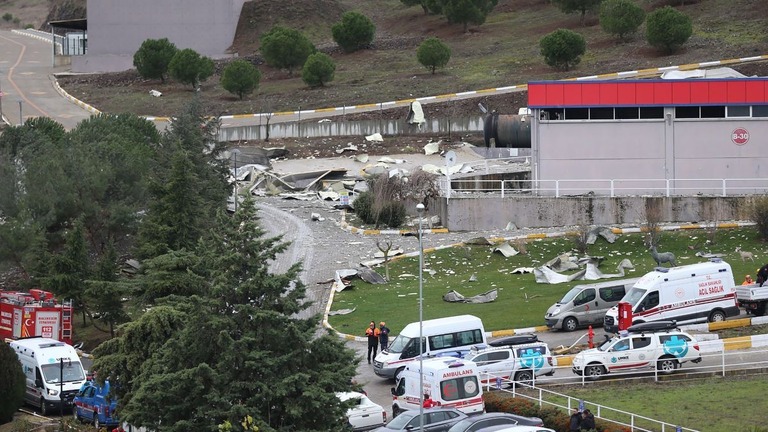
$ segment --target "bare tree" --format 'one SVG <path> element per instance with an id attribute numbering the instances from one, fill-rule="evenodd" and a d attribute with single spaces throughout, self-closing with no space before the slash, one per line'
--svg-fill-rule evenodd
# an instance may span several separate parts
<path id="1" fill-rule="evenodd" d="M 717 228 L 722 215 L 722 211 L 719 205 L 714 201 L 702 200 L 699 202 L 703 205 L 701 211 L 701 218 L 705 221 L 707 226 L 705 227 L 706 237 L 709 244 L 711 245 L 716 244 Z"/>
<path id="2" fill-rule="evenodd" d="M 376 243 L 377 248 L 384 254 L 385 278 L 388 282 L 390 281 L 389 264 L 389 254 L 393 247 L 393 244 L 391 240 L 382 241 L 377 238 Z"/>
<path id="3" fill-rule="evenodd" d="M 588 249 L 588 238 L 591 227 L 586 224 L 580 224 L 575 227 L 575 230 L 567 233 L 567 238 L 573 242 L 575 248 L 580 254 L 585 255 Z"/>
<path id="4" fill-rule="evenodd" d="M 645 202 L 645 210 L 644 221 L 642 225 L 641 230 L 646 233 L 646 248 L 655 247 L 658 245 L 661 235 L 661 225 L 663 218 L 663 204 L 660 199 L 654 198 L 648 198 Z"/>

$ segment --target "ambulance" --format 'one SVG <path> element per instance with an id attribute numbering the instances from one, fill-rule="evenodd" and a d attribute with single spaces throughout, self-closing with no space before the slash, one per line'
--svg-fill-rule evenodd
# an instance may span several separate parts
<path id="1" fill-rule="evenodd" d="M 484 413 L 484 404 L 482 396 L 482 389 L 477 365 L 473 362 L 456 358 L 445 357 L 426 359 L 421 361 L 421 369 L 418 361 L 408 364 L 398 378 L 395 386 L 391 390 L 393 397 L 393 416 L 397 416 L 402 411 L 412 409 L 419 409 L 421 400 L 424 395 L 428 395 L 437 406 L 455 408 L 467 414 Z M 423 369 L 423 378 L 419 375 Z M 419 385 L 423 379 L 423 388 Z"/>
<path id="2" fill-rule="evenodd" d="M 16 354 L 21 364 L 26 380 L 25 403 L 40 408 L 42 414 L 59 413 L 61 409 L 69 412 L 72 406 L 74 397 L 86 380 L 86 375 L 76 351 L 72 346 L 60 341 L 48 338 L 34 337 L 30 338 L 11 341 L 9 345 Z"/>
<path id="3" fill-rule="evenodd" d="M 640 278 L 627 293 L 621 302 L 630 303 L 632 310 L 632 325 L 661 320 L 673 320 L 680 324 L 724 321 L 727 317 L 738 316 L 740 312 L 736 300 L 736 289 L 731 266 L 720 258 L 713 258 L 709 262 L 673 267 L 659 267 Z M 614 306 L 605 314 L 604 325 L 606 332 L 613 333 L 618 332 L 618 306 Z"/>

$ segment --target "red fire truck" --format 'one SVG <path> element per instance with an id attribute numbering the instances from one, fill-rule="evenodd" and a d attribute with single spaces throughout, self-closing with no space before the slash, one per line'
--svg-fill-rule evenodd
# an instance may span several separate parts
<path id="1" fill-rule="evenodd" d="M 0 291 L 0 340 L 11 339 L 17 339 L 34 336 L 38 336 L 55 339 L 72 344 L 72 306 L 71 302 L 58 303 L 52 293 L 37 289 L 33 289 L 28 292 L 22 292 Z"/>

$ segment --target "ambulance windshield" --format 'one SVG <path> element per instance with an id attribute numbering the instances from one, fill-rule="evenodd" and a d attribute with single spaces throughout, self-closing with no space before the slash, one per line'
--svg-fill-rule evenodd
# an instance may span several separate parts
<path id="1" fill-rule="evenodd" d="M 621 301 L 630 303 L 634 308 L 637 304 L 646 294 L 647 290 L 639 288 L 632 288 L 625 296 Z"/>
<path id="2" fill-rule="evenodd" d="M 59 383 L 63 378 L 63 382 L 84 381 L 85 377 L 82 365 L 79 361 L 65 361 L 62 368 L 60 363 L 55 363 L 47 364 L 42 366 L 42 372 L 47 383 Z"/>

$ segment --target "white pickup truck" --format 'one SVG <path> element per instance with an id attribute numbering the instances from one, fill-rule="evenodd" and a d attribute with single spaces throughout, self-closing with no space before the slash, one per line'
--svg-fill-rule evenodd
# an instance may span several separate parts
<path id="1" fill-rule="evenodd" d="M 766 311 L 766 306 L 768 303 L 768 285 L 760 287 L 759 284 L 752 284 L 748 285 L 736 286 L 736 297 L 738 304 L 748 312 L 756 316 L 763 316 Z"/>

